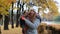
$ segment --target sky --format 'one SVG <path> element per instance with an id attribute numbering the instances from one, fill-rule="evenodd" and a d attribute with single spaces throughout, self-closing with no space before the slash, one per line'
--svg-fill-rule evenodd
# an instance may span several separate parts
<path id="1" fill-rule="evenodd" d="M 57 1 L 57 5 L 59 13 L 60 13 L 60 0 L 55 0 L 53 1 Z"/>
<path id="2" fill-rule="evenodd" d="M 60 8 L 60 0 L 55 0 L 53 1 L 57 1 L 57 6 L 59 6 Z"/>

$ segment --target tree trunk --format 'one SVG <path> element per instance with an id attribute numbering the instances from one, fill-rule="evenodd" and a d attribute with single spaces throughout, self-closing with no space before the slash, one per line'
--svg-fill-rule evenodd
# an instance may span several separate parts
<path id="1" fill-rule="evenodd" d="M 13 16 L 13 1 L 12 3 L 12 7 L 11 16 L 12 28 L 14 28 Z"/>
<path id="2" fill-rule="evenodd" d="M 16 27 L 20 26 L 19 25 L 19 21 L 18 20 L 20 16 L 20 11 L 21 10 L 17 9 L 16 21 Z M 19 6 L 20 0 L 19 0 L 17 4 L 17 8 L 19 8 Z"/>
<path id="3" fill-rule="evenodd" d="M 4 25 L 4 30 L 8 30 L 9 28 L 8 29 L 9 21 L 9 17 L 7 16 L 5 16 Z"/>
<path id="4" fill-rule="evenodd" d="M 19 25 L 19 20 L 18 22 L 19 16 L 18 12 L 17 10 L 16 21 L 16 27 L 20 26 Z"/>

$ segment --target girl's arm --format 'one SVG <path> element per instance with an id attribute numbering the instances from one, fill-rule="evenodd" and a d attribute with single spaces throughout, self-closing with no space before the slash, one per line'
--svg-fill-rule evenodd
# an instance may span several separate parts
<path id="1" fill-rule="evenodd" d="M 30 21 L 26 19 L 25 18 L 25 22 L 30 28 L 34 28 L 33 29 L 38 27 L 40 23 L 39 19 L 38 19 L 33 23 Z"/>

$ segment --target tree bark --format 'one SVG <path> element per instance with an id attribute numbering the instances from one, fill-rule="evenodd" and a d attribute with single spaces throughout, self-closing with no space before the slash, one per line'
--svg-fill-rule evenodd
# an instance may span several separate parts
<path id="1" fill-rule="evenodd" d="M 9 17 L 7 16 L 5 16 L 4 25 L 4 30 L 8 30 L 9 28 L 8 29 L 9 21 Z"/>
<path id="2" fill-rule="evenodd" d="M 13 5 L 14 3 L 12 1 L 12 7 L 11 16 L 12 28 L 14 28 L 13 16 Z"/>
<path id="3" fill-rule="evenodd" d="M 20 16 L 20 11 L 21 10 L 17 9 L 16 21 L 16 27 L 20 26 L 19 25 L 19 20 L 18 20 Z M 17 8 L 21 8 L 19 6 L 20 0 L 19 0 L 17 4 Z"/>

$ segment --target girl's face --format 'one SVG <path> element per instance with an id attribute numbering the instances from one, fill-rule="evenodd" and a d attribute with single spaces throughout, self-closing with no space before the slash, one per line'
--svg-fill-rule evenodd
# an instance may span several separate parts
<path id="1" fill-rule="evenodd" d="M 30 14 L 30 16 L 33 16 L 34 15 L 34 11 L 31 11 Z"/>
<path id="2" fill-rule="evenodd" d="M 35 17 L 35 13 L 32 9 L 29 14 L 29 18 Z"/>

